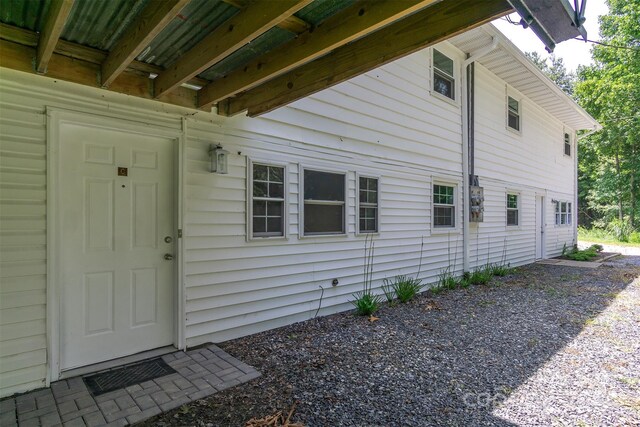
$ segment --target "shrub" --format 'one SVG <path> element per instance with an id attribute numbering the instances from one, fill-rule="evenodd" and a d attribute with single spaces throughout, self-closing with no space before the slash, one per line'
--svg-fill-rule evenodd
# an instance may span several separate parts
<path id="1" fill-rule="evenodd" d="M 575 249 L 565 255 L 569 259 L 577 261 L 589 261 L 596 257 L 597 257 L 597 249 L 595 248 L 596 244 L 586 249 L 582 250 Z"/>
<path id="2" fill-rule="evenodd" d="M 598 244 L 594 244 L 589 247 L 592 248 L 598 253 L 602 252 L 604 249 L 604 247 L 602 245 Z"/>
<path id="3" fill-rule="evenodd" d="M 413 298 L 422 288 L 421 280 L 416 278 L 412 278 L 408 276 L 401 275 L 396 277 L 392 285 L 392 287 L 398 300 L 403 303 L 407 302 Z"/>
<path id="4" fill-rule="evenodd" d="M 631 234 L 634 231 L 629 220 L 623 220 L 615 219 L 608 224 L 606 228 L 608 232 L 612 234 L 615 238 L 621 242 L 628 242 Z"/>
<path id="5" fill-rule="evenodd" d="M 632 243 L 640 243 L 640 231 L 635 231 L 629 234 L 629 242 Z"/>
<path id="6" fill-rule="evenodd" d="M 361 291 L 354 294 L 353 295 L 356 300 L 350 301 L 355 307 L 357 314 L 365 316 L 371 315 L 378 310 L 381 302 L 380 299 L 381 299 L 379 295 L 375 295 L 370 292 Z"/>

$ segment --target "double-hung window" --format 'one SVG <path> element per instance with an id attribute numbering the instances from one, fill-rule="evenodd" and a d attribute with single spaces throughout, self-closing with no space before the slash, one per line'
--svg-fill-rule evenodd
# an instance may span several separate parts
<path id="1" fill-rule="evenodd" d="M 376 178 L 360 176 L 358 179 L 358 194 L 359 192 L 358 207 L 359 216 L 358 231 L 361 233 L 373 233 L 378 232 L 378 220 L 379 216 L 378 201 L 378 179 Z"/>
<path id="2" fill-rule="evenodd" d="M 506 208 L 507 222 L 507 226 L 519 226 L 519 198 L 517 194 L 509 194 L 509 192 L 506 196 Z"/>
<path id="3" fill-rule="evenodd" d="M 565 202 L 557 201 L 555 207 L 555 221 L 556 225 L 568 225 L 572 224 L 572 202 Z"/>
<path id="4" fill-rule="evenodd" d="M 453 100 L 455 99 L 454 63 L 452 59 L 441 53 L 441 52 L 433 48 L 433 90 L 438 93 Z"/>
<path id="5" fill-rule="evenodd" d="M 252 163 L 251 165 L 252 169 L 251 174 L 252 179 L 251 198 L 251 237 L 265 237 L 284 236 L 285 200 L 285 168 L 281 166 L 270 165 L 266 164 Z"/>
<path id="6" fill-rule="evenodd" d="M 512 97 L 507 95 L 507 124 L 509 128 L 519 132 L 521 128 L 520 124 L 520 102 Z"/>
<path id="7" fill-rule="evenodd" d="M 569 156 L 571 156 L 571 141 L 569 133 L 564 133 L 564 155 Z"/>
<path id="8" fill-rule="evenodd" d="M 303 173 L 303 213 L 304 235 L 341 234 L 346 233 L 345 222 L 345 192 L 346 174 L 313 170 L 304 168 Z"/>
<path id="9" fill-rule="evenodd" d="M 435 184 L 433 186 L 433 223 L 435 228 L 451 228 L 455 227 L 455 187 L 447 185 Z"/>

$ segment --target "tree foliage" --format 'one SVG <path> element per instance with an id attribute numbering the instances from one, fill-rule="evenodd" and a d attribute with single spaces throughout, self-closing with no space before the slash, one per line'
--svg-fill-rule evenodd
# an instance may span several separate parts
<path id="1" fill-rule="evenodd" d="M 600 18 L 601 42 L 607 45 L 595 45 L 592 49 L 593 65 L 578 68 L 575 95 L 578 103 L 603 125 L 603 130 L 583 138 L 579 145 L 579 201 L 582 212 L 603 225 L 615 219 L 622 221 L 628 220 L 632 226 L 636 226 L 640 215 L 640 117 L 640 0 L 608 0 L 610 13 Z"/>
<path id="2" fill-rule="evenodd" d="M 571 96 L 573 95 L 576 76 L 574 73 L 567 71 L 563 59 L 552 54 L 548 58 L 544 58 L 537 52 L 526 52 L 525 55 L 541 70 L 566 93 Z"/>

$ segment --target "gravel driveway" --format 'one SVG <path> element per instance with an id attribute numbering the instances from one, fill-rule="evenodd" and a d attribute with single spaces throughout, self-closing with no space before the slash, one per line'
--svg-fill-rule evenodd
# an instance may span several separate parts
<path id="1" fill-rule="evenodd" d="M 617 257 L 595 270 L 536 264 L 522 267 L 508 277 L 496 278 L 488 285 L 449 291 L 434 296 L 428 291 L 410 303 L 382 308 L 375 323 L 346 312 L 223 343 L 222 348 L 258 369 L 263 377 L 145 422 L 149 425 L 241 426 L 252 417 L 263 417 L 279 410 L 287 410 L 298 400 L 293 420 L 312 426 L 623 426 L 640 426 L 640 257 Z"/>

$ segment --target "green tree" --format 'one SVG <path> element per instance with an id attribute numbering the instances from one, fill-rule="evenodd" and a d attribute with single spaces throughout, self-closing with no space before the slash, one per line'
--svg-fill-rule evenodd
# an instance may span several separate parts
<path id="1" fill-rule="evenodd" d="M 632 226 L 636 226 L 640 207 L 639 197 L 640 193 L 640 0 L 608 0 L 609 14 L 600 18 L 601 44 L 596 44 L 592 49 L 593 65 L 579 68 L 575 94 L 579 103 L 603 125 L 603 130 L 581 139 L 579 146 L 579 195 L 582 208 L 606 223 L 616 218 L 621 221 L 628 219 Z"/>
<path id="2" fill-rule="evenodd" d="M 543 58 L 539 53 L 534 51 L 535 52 L 526 52 L 525 55 L 541 70 L 566 93 L 571 96 L 573 95 L 574 87 L 576 80 L 576 74 L 567 70 L 562 58 L 558 57 L 552 54 L 547 58 Z"/>

